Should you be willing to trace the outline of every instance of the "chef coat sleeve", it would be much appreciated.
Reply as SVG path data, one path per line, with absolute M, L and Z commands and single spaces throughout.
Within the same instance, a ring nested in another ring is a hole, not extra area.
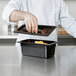
M 60 22 L 62 26 L 67 32 L 68 33 L 74 37 L 76 38 L 76 19 L 71 16 L 69 12 L 67 4 L 62 0 L 61 1 L 60 14 L 59 16 Z
M 5 7 L 4 11 L 3 12 L 2 18 L 6 21 L 9 22 L 9 17 L 13 11 L 14 10 L 20 10 L 21 6 L 21 0 L 13 0 L 9 1 L 9 2 Z

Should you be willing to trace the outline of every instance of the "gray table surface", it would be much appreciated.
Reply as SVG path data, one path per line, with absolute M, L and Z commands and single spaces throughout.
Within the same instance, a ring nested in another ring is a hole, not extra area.
M 0 46 L 0 76 L 76 76 L 76 46 L 59 46 L 57 47 L 55 57 L 54 57 L 50 59 L 43 59 L 39 58 L 27 57 L 26 56 L 21 59 L 18 54 L 18 50 L 13 46 Z

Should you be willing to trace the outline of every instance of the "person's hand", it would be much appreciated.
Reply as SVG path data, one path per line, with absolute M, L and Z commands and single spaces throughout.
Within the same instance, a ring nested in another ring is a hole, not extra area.
M 26 14 L 25 12 L 24 19 L 26 26 L 26 28 L 29 33 L 37 33 L 38 31 L 38 22 L 36 17 L 32 14 L 27 12 Z

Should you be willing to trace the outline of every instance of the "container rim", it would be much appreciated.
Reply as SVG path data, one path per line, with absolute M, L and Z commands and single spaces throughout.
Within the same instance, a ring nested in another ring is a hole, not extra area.
M 42 45 L 46 46 L 53 45 L 57 43 L 59 42 L 53 41 L 53 43 L 47 44 L 37 44 L 33 43 L 23 42 L 22 41 L 24 41 L 24 40 L 20 41 L 17 41 L 17 43 L 24 43 L 36 45 Z M 26 39 L 25 41 L 28 40 L 34 40 L 37 41 L 34 39 Z M 48 40 L 41 40 L 44 41 L 50 41 Z

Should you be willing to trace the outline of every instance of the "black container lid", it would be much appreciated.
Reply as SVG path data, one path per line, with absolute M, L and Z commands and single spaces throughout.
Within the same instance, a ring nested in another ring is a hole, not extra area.
M 44 36 L 49 36 L 56 28 L 56 26 L 48 25 L 38 25 L 38 33 L 29 33 L 26 29 L 26 25 L 25 24 L 21 26 L 14 31 L 14 33 L 29 34 L 31 35 Z

